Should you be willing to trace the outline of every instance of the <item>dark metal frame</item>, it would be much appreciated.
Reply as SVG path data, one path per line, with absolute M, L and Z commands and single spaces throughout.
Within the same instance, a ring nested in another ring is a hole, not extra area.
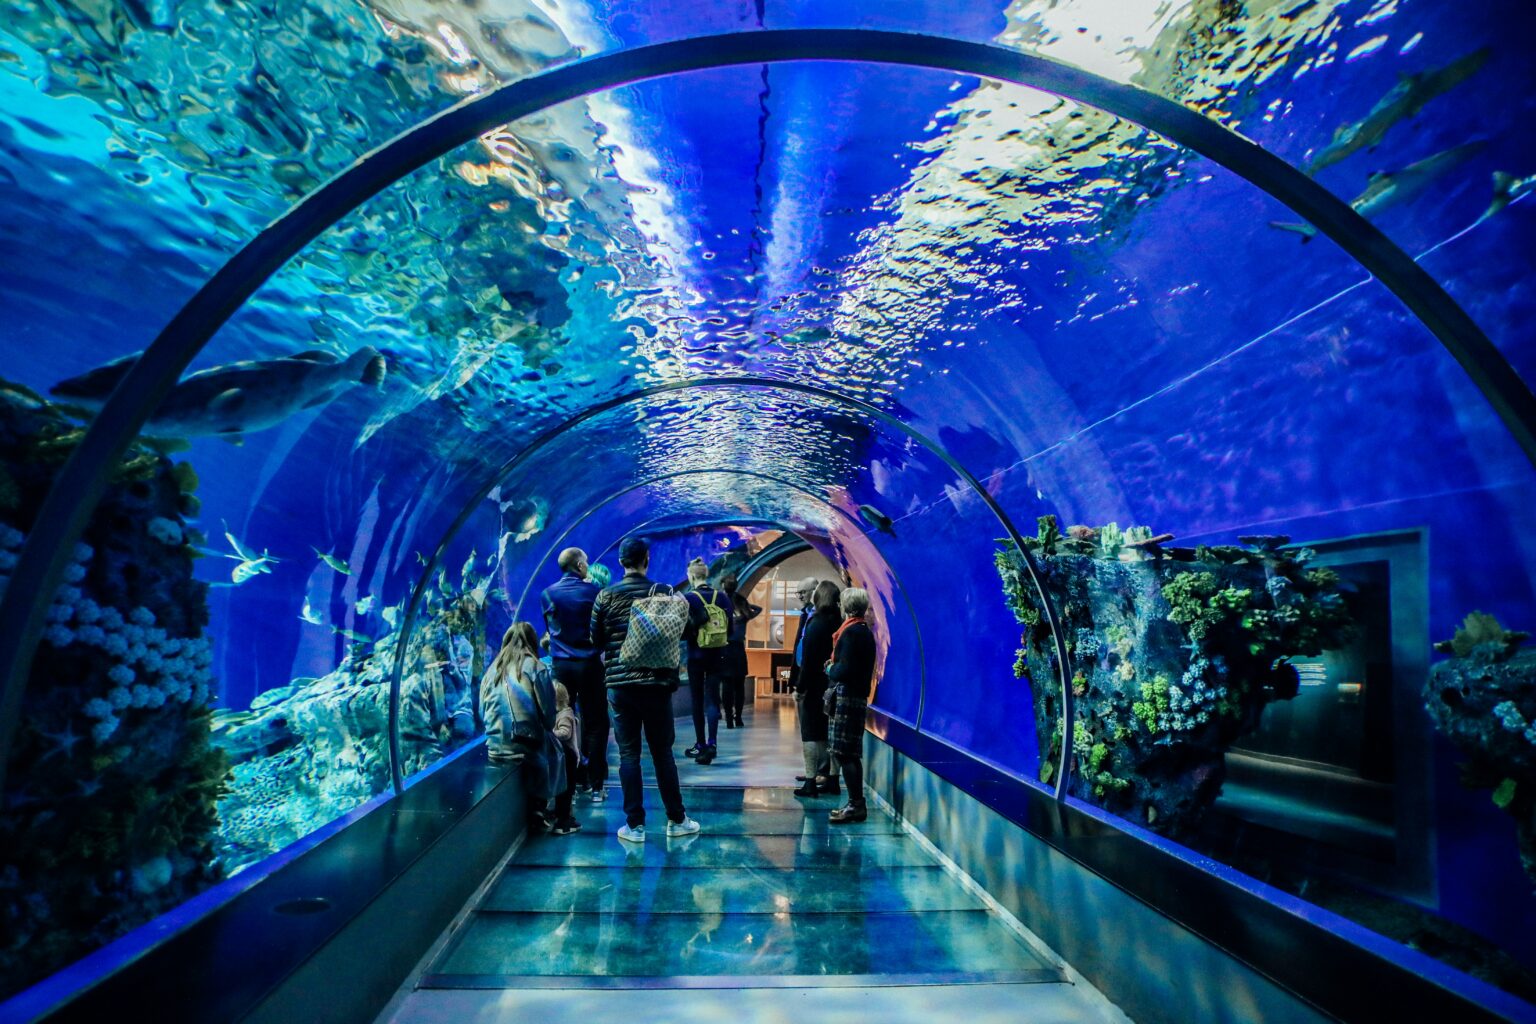
M 932 36 L 861 29 L 791 29 L 751 31 L 665 42 L 586 58 L 465 100 L 376 149 L 296 204 L 231 258 L 176 315 L 124 377 L 58 476 L 28 537 L 0 607 L 0 746 L 0 790 L 37 642 L 46 623 L 47 596 L 58 586 L 73 546 L 106 488 L 112 467 L 203 346 L 271 275 L 331 225 L 384 188 L 486 131 L 562 102 L 632 82 L 706 68 L 803 60 L 849 60 L 936 69 L 1000 80 L 1052 92 L 1140 124 L 1238 174 L 1299 214 L 1376 276 L 1437 337 L 1485 396 L 1528 457 L 1536 463 L 1536 397 L 1484 333 L 1428 273 L 1348 205 L 1294 167 L 1205 116 L 1158 95 L 1029 53 L 986 44 Z M 1049 620 L 1056 641 L 1067 732 L 1071 736 L 1070 668 L 1064 640 Z M 1057 794 L 1065 791 L 1070 746 L 1064 742 Z M 1001 515 L 985 490 L 976 490 Z
M 522 618 L 522 607 L 527 603 L 534 579 L 571 533 L 598 511 L 627 494 L 666 480 L 702 475 L 722 475 L 745 476 L 764 480 L 794 491 L 830 510 L 848 524 L 862 532 L 862 527 L 852 516 L 804 486 L 773 475 L 750 470 L 710 469 L 698 468 L 657 475 L 625 486 L 609 495 L 586 510 L 550 544 L 531 572 L 514 610 L 513 618 Z M 919 694 L 917 721 L 920 726 L 925 701 L 927 668 L 921 627 L 914 604 L 899 575 L 884 556 L 879 556 L 908 609 L 916 641 L 919 672 Z M 749 563 L 748 571 L 763 571 L 797 551 L 811 548 L 788 524 L 773 520 L 763 520 L 797 537 L 801 546 L 778 554 L 774 561 Z M 751 588 L 749 572 L 743 571 L 741 581 L 743 593 Z M 643 533 L 643 524 L 626 532 L 632 534 Z M 871 544 L 878 555 L 880 550 L 871 536 Z
M 748 376 L 690 379 L 641 389 L 595 404 L 534 439 L 498 469 L 468 501 L 443 534 L 436 549 L 423 567 L 403 612 L 390 681 L 389 740 L 392 773 L 397 792 L 401 785 L 399 746 L 399 699 L 402 683 L 405 653 L 422 598 L 446 556 L 447 548 L 483 501 L 515 471 L 567 432 L 602 414 L 654 396 L 717 388 L 777 390 L 808 396 L 837 407 L 854 410 L 892 428 L 926 448 L 960 478 L 990 510 L 1021 553 L 1058 649 L 1058 682 L 1063 698 L 1064 735 L 1070 735 L 1073 713 L 1069 662 L 1064 640 L 1058 635 L 1056 610 L 1035 561 L 1010 518 L 974 476 L 944 448 L 891 413 L 863 401 L 810 384 Z M 1068 770 L 1070 747 L 1063 745 L 1061 771 Z M 1058 783 L 1058 798 L 1065 795 L 1066 775 Z

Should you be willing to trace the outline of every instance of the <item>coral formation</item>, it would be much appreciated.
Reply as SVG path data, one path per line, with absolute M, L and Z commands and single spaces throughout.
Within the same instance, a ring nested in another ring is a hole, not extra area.
M 48 609 L 48 626 L 36 653 L 0 814 L 0 995 L 9 994 L 196 894 L 220 876 L 213 857 L 216 805 L 229 771 L 224 754 L 209 743 L 210 653 L 206 637 L 206 586 L 192 578 L 191 531 L 181 518 L 186 496 L 172 462 L 149 444 L 137 443 L 125 454 Z M 0 506 L 0 590 L 4 586 L 53 476 L 83 433 L 50 404 L 13 385 L 0 384 L 0 465 L 5 466 Z
M 1426 686 L 1425 706 L 1435 724 L 1468 758 L 1462 777 L 1468 785 L 1490 789 L 1493 803 L 1515 819 L 1522 863 L 1530 877 L 1536 881 L 1536 651 L 1520 651 L 1520 644 L 1530 634 L 1505 630 L 1492 615 L 1471 612 L 1452 640 L 1435 644 L 1436 649 L 1454 656 L 1433 666 Z
M 1073 730 L 1073 794 L 1139 818 L 1162 833 L 1179 834 L 1194 824 L 1218 794 L 1224 774 L 1223 755 L 1237 737 L 1255 728 L 1268 701 L 1295 696 L 1298 678 L 1286 659 L 1341 645 L 1353 626 L 1335 573 L 1307 566 L 1311 551 L 1289 548 L 1285 537 L 1243 538 L 1245 547 L 1178 549 L 1163 546 L 1172 538 L 1143 527 L 1070 527 L 1063 538 L 1053 517 L 1045 516 L 1036 537 L 1027 540 L 1067 638 L 1076 714 Z M 1025 631 L 1014 672 L 1033 681 L 1036 728 L 1043 751 L 1041 781 L 1052 782 L 1061 749 L 1056 653 L 1017 550 L 1008 544 L 995 556 L 1007 603 Z
M 219 806 L 218 861 L 231 875 L 272 854 L 383 791 L 389 785 L 388 724 L 389 683 L 399 630 L 372 640 L 353 635 L 340 665 L 322 678 L 301 679 L 258 696 L 247 711 L 215 711 L 214 739 L 234 763 L 232 788 Z M 478 733 L 474 699 L 485 663 L 485 623 L 488 602 L 502 596 L 477 570 L 472 557 L 455 588 L 444 572 L 424 595 L 417 627 L 408 646 L 401 688 L 400 727 L 403 770 L 407 775 L 423 769 Z M 398 610 L 385 621 L 398 622 Z

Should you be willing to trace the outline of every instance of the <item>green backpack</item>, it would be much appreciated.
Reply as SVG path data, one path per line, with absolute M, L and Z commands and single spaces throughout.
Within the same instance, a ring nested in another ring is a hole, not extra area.
M 704 606 L 709 620 L 699 627 L 696 640 L 697 646 L 701 649 L 718 649 L 727 646 L 729 629 L 729 618 L 726 610 L 716 605 L 715 601 L 719 591 L 712 591 L 710 602 Z

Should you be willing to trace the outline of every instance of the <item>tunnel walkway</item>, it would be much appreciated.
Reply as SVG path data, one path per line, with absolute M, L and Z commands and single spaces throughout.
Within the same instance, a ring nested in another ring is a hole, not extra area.
M 874 802 L 866 824 L 830 826 L 826 814 L 841 797 L 795 798 L 790 789 L 799 757 L 792 705 L 760 702 L 743 730 L 720 732 L 721 759 L 707 767 L 680 758 L 686 806 L 704 828 L 695 836 L 667 839 L 655 789 L 647 789 L 649 840 L 639 847 L 620 842 L 614 832 L 625 821 L 616 785 L 602 805 L 577 804 L 584 831 L 569 837 L 538 836 L 525 841 L 433 956 L 411 990 L 379 1019 L 397 1024 L 518 1020 L 768 1020 L 811 1012 L 811 1019 L 1104 1021 L 1125 1019 L 1086 986 L 1071 984 L 1057 961 Z M 691 741 L 691 727 L 679 719 L 679 751 Z

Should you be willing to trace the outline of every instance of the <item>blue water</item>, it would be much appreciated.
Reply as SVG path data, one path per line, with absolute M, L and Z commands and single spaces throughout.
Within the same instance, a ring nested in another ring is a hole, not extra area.
M 454 596 L 473 592 L 493 641 L 566 543 L 604 552 L 632 528 L 653 534 L 670 579 L 697 553 L 721 553 L 767 523 L 797 531 L 875 593 L 885 648 L 880 705 L 1030 779 L 1040 769 L 1028 687 L 1011 674 L 1017 632 L 991 570 L 1000 524 L 948 466 L 904 432 L 836 401 L 840 395 L 878 406 L 958 459 L 1026 533 L 1043 513 L 1067 523 L 1142 523 L 1192 545 L 1269 532 L 1318 539 L 1414 528 L 1429 537 L 1428 633 L 1442 639 L 1474 608 L 1519 629 L 1536 623 L 1535 472 L 1464 372 L 1390 294 L 1333 244 L 1272 228 L 1295 216 L 1229 171 L 1107 115 L 1035 92 L 935 71 L 816 62 L 689 73 L 570 102 L 469 145 L 386 190 L 310 245 L 221 330 L 192 369 L 317 349 L 340 355 L 373 345 L 389 364 L 383 388 L 356 387 L 233 445 L 212 437 L 192 440 L 207 551 L 196 576 L 231 584 L 226 534 L 279 560 L 268 573 L 208 592 L 218 709 L 227 716 L 298 680 L 352 677 L 376 641 L 381 672 L 410 588 L 465 504 L 495 486 L 448 544 L 429 624 Z M 410 1 L 232 4 L 195 1 L 83 10 L 25 3 L 0 27 L 0 324 L 5 378 L 38 390 L 144 347 L 210 273 L 299 197 L 372 147 L 465 96 L 579 56 L 706 32 L 813 26 L 891 27 L 1026 48 L 1177 98 L 1301 166 L 1408 75 L 1487 49 L 1482 69 L 1317 178 L 1345 200 L 1361 194 L 1371 176 L 1471 142 L 1476 152 L 1374 222 L 1451 291 L 1526 380 L 1535 379 L 1533 203 L 1526 197 L 1488 217 L 1493 173 L 1536 174 L 1536 69 L 1518 40 L 1530 17 L 1517 3 L 1323 2 L 1245 15 L 1217 4 L 605 3 L 560 6 L 439 7 Z M 1454 750 L 1435 749 L 1436 912 L 1536 966 L 1536 909 L 1505 815 L 1456 783 Z M 378 733 L 334 736 L 335 784 L 292 796 L 298 835 L 386 787 Z M 657 385 L 729 375 L 816 385 L 834 398 L 756 387 L 656 394 L 583 421 L 497 476 L 537 436 L 600 402 Z M 470 671 L 474 638 L 461 631 L 444 669 L 416 650 L 406 677 Z M 417 769 L 465 741 L 444 704 L 438 738 L 412 753 Z M 871 529 L 856 513 L 866 503 L 892 517 L 894 535 Z

